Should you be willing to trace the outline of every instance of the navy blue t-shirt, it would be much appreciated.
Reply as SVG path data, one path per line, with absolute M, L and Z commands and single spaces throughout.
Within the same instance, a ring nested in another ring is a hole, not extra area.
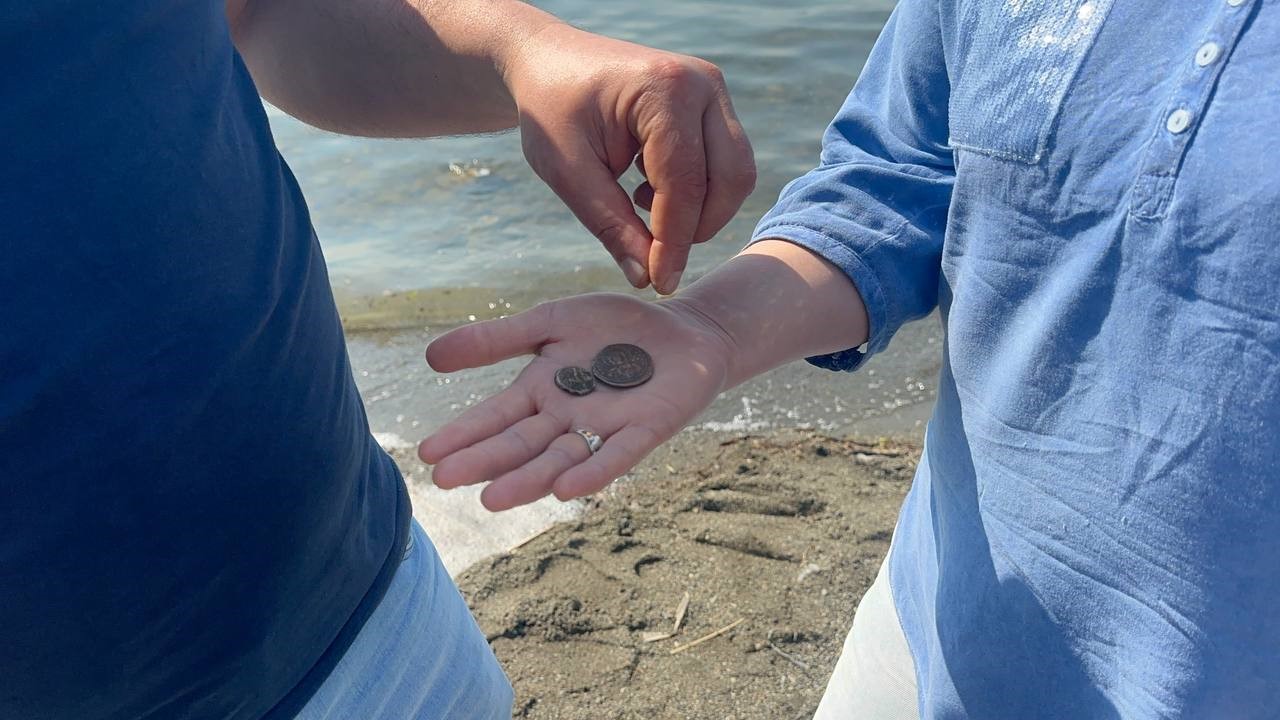
M 0 430 L 0 719 L 291 718 L 327 674 L 381 597 L 402 555 L 410 511 L 397 469 L 372 439 L 353 380 L 323 261 L 298 187 L 276 151 L 258 94 L 230 39 L 222 3 L 209 0 L 88 2 L 0 0 Z

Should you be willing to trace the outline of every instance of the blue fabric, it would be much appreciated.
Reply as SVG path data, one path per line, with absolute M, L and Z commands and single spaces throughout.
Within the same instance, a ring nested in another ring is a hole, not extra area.
M 383 599 L 331 674 L 298 715 L 299 720 L 511 720 L 514 694 L 511 686 L 424 530 L 414 521 L 406 556 Z
M 57 720 L 291 718 L 339 658 L 388 587 L 408 532 L 409 501 L 395 466 L 371 439 L 350 369 L 324 265 L 299 188 L 276 152 L 256 89 L 230 43 L 222 2 L 188 0 L 93 3 L 0 1 L 0 129 L 0 405 L 0 719 Z
M 825 135 L 820 167 L 786 187 L 754 236 L 784 238 L 814 250 L 843 268 L 862 293 L 872 325 L 868 346 L 814 360 L 823 366 L 850 370 L 887 345 L 901 324 L 939 307 L 946 337 L 937 401 L 916 479 L 901 514 L 890 571 L 895 600 L 916 664 L 923 718 L 1273 718 L 1280 706 L 1280 433 L 1280 160 L 1280 3 L 1270 0 L 1169 3 L 1150 0 L 901 0 L 849 98 Z M 1220 52 L 1204 65 L 1194 59 L 1208 41 Z M 1190 114 L 1185 129 L 1168 119 L 1180 108 Z

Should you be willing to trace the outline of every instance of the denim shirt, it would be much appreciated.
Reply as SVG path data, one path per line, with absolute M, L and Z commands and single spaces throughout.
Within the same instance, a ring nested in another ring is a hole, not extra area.
M 823 367 L 850 371 L 888 344 L 899 326 L 939 308 L 946 335 L 936 408 L 926 433 L 924 455 L 899 520 L 889 571 L 895 602 L 915 663 L 924 718 L 1274 718 L 1280 711 L 1280 253 L 1280 3 L 1275 0 L 901 0 L 853 91 L 826 133 L 819 167 L 787 186 L 754 237 L 792 240 L 831 260 L 849 275 L 867 306 L 871 332 L 867 346 L 812 360 Z

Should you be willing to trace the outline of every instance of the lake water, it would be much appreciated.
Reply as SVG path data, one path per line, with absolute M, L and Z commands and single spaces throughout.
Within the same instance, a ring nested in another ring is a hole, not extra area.
M 347 330 L 349 351 L 372 427 L 383 444 L 409 459 L 413 443 L 458 413 L 505 386 L 523 364 L 520 360 L 446 377 L 432 372 L 421 358 L 424 345 L 442 330 L 468 321 L 513 312 L 545 299 L 592 290 L 631 291 L 609 257 L 524 163 L 517 134 L 410 141 L 353 139 L 317 131 L 269 108 L 278 145 L 297 176 L 309 202 Z M 723 69 L 739 115 L 753 143 L 759 172 L 758 188 L 727 228 L 692 254 L 686 282 L 737 252 L 784 184 L 817 163 L 821 134 L 852 85 L 894 3 L 888 0 L 813 0 L 806 4 L 676 0 L 624 3 L 555 0 L 537 4 L 582 28 L 709 59 Z M 775 370 L 720 397 L 689 431 L 760 432 L 782 427 L 811 427 L 838 433 L 919 435 L 933 399 L 942 338 L 936 319 L 905 327 L 888 350 L 855 376 L 818 371 L 799 363 Z M 417 518 L 431 531 L 446 562 L 454 572 L 573 511 L 550 500 L 494 518 L 481 510 L 472 488 L 444 493 L 430 485 L 428 471 L 410 459 L 404 462 Z M 634 172 L 622 178 L 629 189 L 640 181 Z
M 518 134 L 409 141 L 353 139 L 314 130 L 272 108 L 271 121 L 280 148 L 304 189 L 343 309 L 377 307 L 384 311 L 363 327 L 414 327 L 401 311 L 424 314 L 435 322 L 462 321 L 472 314 L 487 315 L 514 295 L 524 303 L 570 292 L 627 287 L 609 257 L 523 162 Z M 694 250 L 689 273 L 696 275 L 737 252 L 784 183 L 816 164 L 821 132 L 843 100 L 894 3 L 885 0 L 819 0 L 803 3 L 654 0 L 643 3 L 554 0 L 535 4 L 584 29 L 706 58 L 723 68 L 739 115 L 753 143 L 759 169 L 758 188 L 734 221 L 712 241 Z M 415 291 L 413 307 L 379 305 L 390 291 Z M 640 182 L 634 173 L 623 177 L 629 188 Z M 471 289 L 461 296 L 442 290 Z

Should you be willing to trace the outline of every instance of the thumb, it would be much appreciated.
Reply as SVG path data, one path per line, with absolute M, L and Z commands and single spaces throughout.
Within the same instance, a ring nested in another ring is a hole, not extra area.
M 550 338 L 554 303 L 546 303 L 512 316 L 469 324 L 450 331 L 431 342 L 426 349 L 426 360 L 435 371 L 444 373 L 489 365 L 511 358 L 536 353 Z
M 617 182 L 615 173 L 588 147 L 559 148 L 543 155 L 532 148 L 542 144 L 529 141 L 526 130 L 525 152 L 531 166 L 573 213 L 578 220 L 597 238 L 614 259 L 634 287 L 645 288 L 650 282 L 648 265 L 653 237 L 643 220 L 636 214 L 629 195 Z

